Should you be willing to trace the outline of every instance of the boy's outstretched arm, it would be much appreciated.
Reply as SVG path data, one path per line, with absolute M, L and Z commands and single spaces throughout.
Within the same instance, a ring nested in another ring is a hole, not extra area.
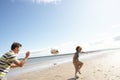
M 23 67 L 23 66 L 26 62 L 30 54 L 30 52 L 26 52 L 26 54 L 25 58 L 21 61 L 17 60 L 12 64 L 11 63 L 11 68 L 19 67 Z
M 81 51 L 81 53 L 89 54 L 87 52 Z

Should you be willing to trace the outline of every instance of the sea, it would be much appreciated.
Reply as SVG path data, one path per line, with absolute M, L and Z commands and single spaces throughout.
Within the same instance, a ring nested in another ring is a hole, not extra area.
M 7 76 L 7 78 L 17 75 L 25 73 L 34 71 L 39 70 L 39 71 L 42 70 L 46 69 L 51 68 L 58 65 L 70 62 L 72 62 L 73 57 L 74 53 L 66 53 L 68 54 L 63 54 L 53 55 L 47 56 L 33 57 L 29 58 L 27 62 L 24 66 L 24 67 L 17 68 L 11 69 Z M 114 53 L 116 51 L 120 51 L 120 48 L 111 48 L 107 49 L 103 49 L 90 51 L 86 51 L 84 54 L 80 54 L 80 57 L 79 57 L 82 62 L 82 60 L 86 60 L 99 56 L 108 55 L 106 54 Z M 18 59 L 21 60 L 23 59 Z

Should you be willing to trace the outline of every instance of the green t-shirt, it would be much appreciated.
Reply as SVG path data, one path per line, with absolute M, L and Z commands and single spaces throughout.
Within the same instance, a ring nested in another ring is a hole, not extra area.
M 10 69 L 10 65 L 16 60 L 16 56 L 13 51 L 11 51 L 6 53 L 1 57 L 0 58 L 0 77 L 5 77 L 7 73 L 8 73 Z

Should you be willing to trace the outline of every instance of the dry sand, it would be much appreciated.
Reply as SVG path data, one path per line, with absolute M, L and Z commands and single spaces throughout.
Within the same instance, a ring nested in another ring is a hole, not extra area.
M 89 59 L 85 60 L 81 60 L 84 62 L 84 65 L 82 69 L 81 68 L 81 73 L 83 74 L 79 75 L 79 79 L 76 80 L 120 80 L 120 53 L 118 52 L 110 52 L 109 54 L 111 55 L 105 55 L 99 56 Z M 74 80 L 74 67 L 72 63 L 73 62 L 68 62 L 70 63 L 66 63 L 61 65 L 56 65 L 53 67 L 51 67 L 47 69 L 40 71 L 29 72 L 24 74 L 13 77 L 7 80 Z

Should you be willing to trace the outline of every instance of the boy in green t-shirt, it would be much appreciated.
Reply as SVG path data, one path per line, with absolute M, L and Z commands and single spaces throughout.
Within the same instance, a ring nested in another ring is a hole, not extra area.
M 1 57 L 0 58 L 0 80 L 6 80 L 6 78 L 5 78 L 7 73 L 9 72 L 10 68 L 21 67 L 25 64 L 30 54 L 29 50 L 27 53 L 26 51 L 26 55 L 22 61 L 20 61 L 16 58 L 16 54 L 18 54 L 20 50 L 20 48 L 23 46 L 19 43 L 15 42 L 11 45 L 11 51 L 10 51 L 6 53 Z

